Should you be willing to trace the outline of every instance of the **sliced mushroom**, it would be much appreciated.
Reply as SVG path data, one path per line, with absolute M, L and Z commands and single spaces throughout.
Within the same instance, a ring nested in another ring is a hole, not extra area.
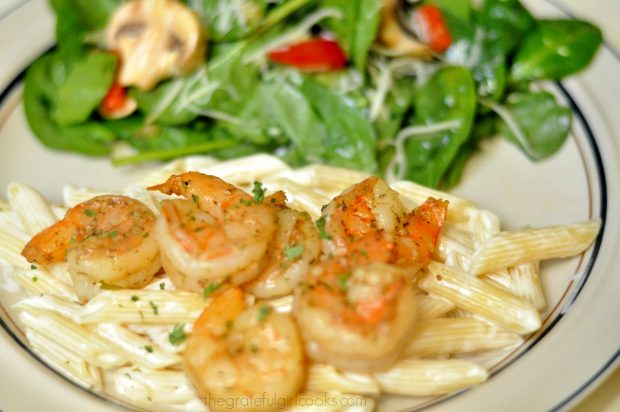
M 422 58 L 432 58 L 432 52 L 429 46 L 417 40 L 403 29 L 399 23 L 397 14 L 398 0 L 382 0 L 381 20 L 378 37 L 379 42 L 387 48 L 395 52 Z
M 206 42 L 203 30 L 198 17 L 186 6 L 175 0 L 130 0 L 115 12 L 107 28 L 106 37 L 108 47 L 118 52 L 121 58 L 121 65 L 119 73 L 119 83 L 123 86 L 134 86 L 147 91 L 163 79 L 193 70 L 204 58 Z

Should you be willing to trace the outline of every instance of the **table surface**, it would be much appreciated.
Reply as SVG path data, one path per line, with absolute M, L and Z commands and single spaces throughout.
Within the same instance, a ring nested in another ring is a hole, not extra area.
M 620 26 L 617 22 L 617 18 L 620 14 L 620 0 L 555 0 L 554 2 L 576 16 L 590 20 L 605 28 L 605 40 L 609 46 L 616 50 L 620 56 Z M 580 402 L 572 408 L 572 412 L 588 412 L 592 411 L 603 412 L 613 412 L 620 411 L 620 367 L 610 373 L 599 386 Z M 24 0 L 0 0 L 0 17 L 9 11 Z

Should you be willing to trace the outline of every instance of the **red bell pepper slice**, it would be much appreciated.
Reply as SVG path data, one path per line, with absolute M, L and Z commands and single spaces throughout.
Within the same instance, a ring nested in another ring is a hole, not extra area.
M 125 89 L 115 80 L 104 98 L 100 105 L 100 109 L 105 113 L 114 113 L 124 107 L 126 103 L 127 99 L 127 94 Z
M 345 53 L 336 41 L 322 38 L 316 38 L 289 45 L 283 48 L 272 51 L 268 53 L 269 59 L 274 62 L 295 67 L 301 70 L 311 72 L 323 72 L 340 70 L 346 66 L 347 60 Z
M 430 46 L 436 53 L 442 53 L 449 48 L 452 43 L 452 37 L 440 9 L 433 5 L 421 5 L 415 9 L 414 16 L 419 35 L 422 41 Z

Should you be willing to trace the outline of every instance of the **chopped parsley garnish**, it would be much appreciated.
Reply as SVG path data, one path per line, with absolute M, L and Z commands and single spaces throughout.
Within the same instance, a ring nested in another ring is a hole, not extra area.
M 139 301 L 139 297 L 136 295 L 132 295 L 131 298 L 132 301 L 135 302 Z
M 37 276 L 33 276 L 32 279 L 33 282 L 37 282 L 38 281 L 38 277 Z
M 287 260 L 293 260 L 297 259 L 303 254 L 304 250 L 304 245 L 300 245 L 290 246 L 286 245 L 284 249 L 284 256 L 285 256 Z
M 240 203 L 244 204 L 245 206 L 249 206 L 251 205 L 251 201 L 247 199 L 240 199 Z
M 261 182 L 257 181 L 254 182 L 254 188 L 253 186 L 252 192 L 254 195 L 254 203 L 260 204 L 264 201 L 266 189 L 263 186 Z
M 160 290 L 165 290 L 165 283 L 163 282 L 162 281 L 159 285 Z
M 203 289 L 203 296 L 206 300 L 208 298 L 222 286 L 222 283 L 217 282 L 213 282 Z
M 32 270 L 36 270 L 37 268 L 37 266 L 33 264 L 32 263 L 30 267 Z
M 97 212 L 91 209 L 84 209 L 84 211 L 83 213 L 88 217 L 95 217 L 97 214 Z
M 343 274 L 345 273 L 337 275 L 338 283 L 339 288 L 344 291 L 348 289 L 348 283 L 350 276 L 349 274 Z
M 270 307 L 266 305 L 263 305 L 259 308 L 258 319 L 261 323 L 262 322 L 266 319 L 271 311 L 271 307 Z
M 152 301 L 150 299 L 149 303 L 155 315 L 158 315 L 159 313 L 159 309 L 157 305 Z
M 153 351 L 153 347 L 151 345 L 148 345 L 144 346 L 144 348 L 148 353 L 152 353 Z
M 187 335 L 185 334 L 184 327 L 184 323 L 180 323 L 175 325 L 173 329 L 169 334 L 169 341 L 172 345 L 177 346 L 184 342 L 187 338 Z
M 333 238 L 327 232 L 325 228 L 326 222 L 326 215 L 323 215 L 315 222 L 316 226 L 319 231 L 320 238 L 323 239 L 331 240 Z
M 192 199 L 194 203 L 198 205 L 200 201 L 199 197 L 197 195 L 193 194 L 192 195 Z

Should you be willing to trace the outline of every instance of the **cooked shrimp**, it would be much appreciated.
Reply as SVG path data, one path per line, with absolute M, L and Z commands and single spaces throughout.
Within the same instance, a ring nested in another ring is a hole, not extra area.
M 341 256 L 351 252 L 356 247 L 355 242 L 382 231 L 386 236 L 393 236 L 405 215 L 405 208 L 397 193 L 388 186 L 384 181 L 377 177 L 370 177 L 359 183 L 352 186 L 333 199 L 323 210 L 323 214 L 325 221 L 325 231 L 328 236 L 324 236 L 323 244 L 325 253 L 337 256 Z
M 139 201 L 123 196 L 106 196 L 95 197 L 70 209 L 63 219 L 34 236 L 22 251 L 22 255 L 30 262 L 41 265 L 46 265 L 67 260 L 76 287 L 86 279 L 92 283 L 102 282 L 111 285 L 128 288 L 136 288 L 144 286 L 160 268 L 159 247 L 152 234 L 156 219 L 153 213 Z
M 270 243 L 276 231 L 276 220 L 277 210 L 271 203 L 278 203 L 278 198 L 268 198 L 259 203 L 244 191 L 216 177 L 194 172 L 189 172 L 172 176 L 164 183 L 148 189 L 158 190 L 164 193 L 184 196 L 187 200 L 180 199 L 163 201 L 161 205 L 161 213 L 156 225 L 156 237 L 162 249 L 162 265 L 177 288 L 195 292 L 199 292 L 213 282 L 221 282 L 228 280 L 235 285 L 250 281 L 258 275 Z
M 286 295 L 292 292 L 294 288 L 306 274 L 310 266 L 319 256 L 321 247 L 318 230 L 308 214 L 291 209 L 285 208 L 278 212 L 278 230 L 270 246 L 265 266 L 261 270 L 259 276 L 247 286 L 247 290 L 259 298 L 269 298 Z
M 370 177 L 346 190 L 335 198 L 325 207 L 322 218 L 325 222 L 325 231 L 323 243 L 323 250 L 326 254 L 336 256 L 346 256 L 352 263 L 379 262 L 410 266 L 417 271 L 430 260 L 441 228 L 445 220 L 447 211 L 447 202 L 430 198 L 422 205 L 408 214 L 398 194 L 378 177 Z
M 387 368 L 398 356 L 403 346 L 407 342 L 416 320 L 417 305 L 411 279 L 403 268 L 385 263 L 373 263 L 352 267 L 343 259 L 329 259 L 313 267 L 295 295 L 294 313 L 305 341 L 308 355 L 314 360 L 327 363 L 346 370 L 363 371 L 373 371 Z
M 302 385 L 305 372 L 303 350 L 297 327 L 291 316 L 270 311 L 267 306 L 256 306 L 245 309 L 243 294 L 239 288 L 233 287 L 216 296 L 195 323 L 184 354 L 184 366 L 190 380 L 196 388 L 200 397 L 214 411 L 231 410 L 229 401 L 234 400 L 234 410 L 253 411 L 273 410 L 276 406 L 267 402 L 262 403 L 252 402 L 252 398 L 260 398 L 266 393 L 275 399 L 286 399 L 295 395 Z M 226 399 L 225 404 L 216 401 Z

